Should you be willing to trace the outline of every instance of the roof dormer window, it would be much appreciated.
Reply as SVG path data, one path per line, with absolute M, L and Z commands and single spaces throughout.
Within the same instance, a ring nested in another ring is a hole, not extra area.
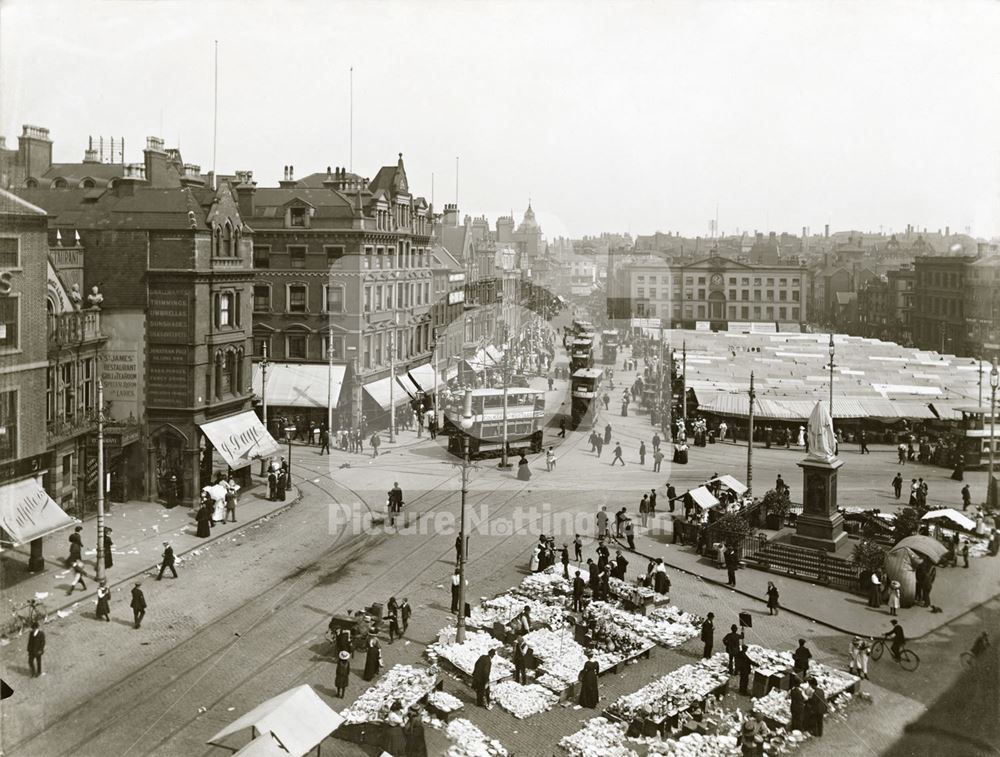
M 307 209 L 304 207 L 294 207 L 289 209 L 289 225 L 293 227 L 306 227 L 307 223 Z

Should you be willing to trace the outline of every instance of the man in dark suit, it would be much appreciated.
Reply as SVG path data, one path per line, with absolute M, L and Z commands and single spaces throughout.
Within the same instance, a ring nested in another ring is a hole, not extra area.
M 472 679 L 472 683 L 477 695 L 477 705 L 489 709 L 493 709 L 490 700 L 490 678 L 492 667 L 492 660 L 496 653 L 496 649 L 490 649 L 488 653 L 480 656 L 475 663 Z
M 37 622 L 32 622 L 31 631 L 28 638 L 27 647 L 28 656 L 32 677 L 37 677 L 42 675 L 42 656 L 45 649 L 46 637 L 44 632 L 39 629 Z
M 573 593 L 572 610 L 575 612 L 581 612 L 581 603 L 585 587 L 585 583 L 581 576 L 581 571 L 576 571 L 573 581 Z
M 709 612 L 702 626 L 700 637 L 704 645 L 703 654 L 703 658 L 707 659 L 711 658 L 714 644 L 714 613 Z
M 140 582 L 136 582 L 131 591 L 131 601 L 130 605 L 133 611 L 134 619 L 134 628 L 141 628 L 141 623 L 144 617 L 147 605 L 142 591 Z
M 175 567 L 175 558 L 173 549 L 169 542 L 163 542 L 164 550 L 162 556 L 162 561 L 157 580 L 161 580 L 166 569 L 169 567 L 172 573 L 174 578 L 178 577 Z
M 739 676 L 739 690 L 741 694 L 748 695 L 748 689 L 749 677 L 752 669 L 756 664 L 749 656 L 747 652 L 748 648 L 746 644 L 742 644 L 735 658 L 735 671 Z

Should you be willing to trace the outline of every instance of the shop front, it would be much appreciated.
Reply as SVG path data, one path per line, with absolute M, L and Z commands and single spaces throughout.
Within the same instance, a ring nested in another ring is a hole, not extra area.
M 344 408 L 342 418 L 340 396 L 347 369 L 347 365 L 337 365 L 275 362 L 268 364 L 265 388 L 259 364 L 254 367 L 253 390 L 255 397 L 262 407 L 266 403 L 268 421 L 267 430 L 276 439 L 282 438 L 282 427 L 294 426 L 299 439 L 317 443 L 318 438 L 308 438 L 310 426 L 314 429 L 313 437 L 318 437 L 318 430 L 327 423 L 328 403 L 334 408 L 333 419 L 334 430 L 351 423 L 349 408 Z
M 199 488 L 212 484 L 221 476 L 231 475 L 242 488 L 251 485 L 251 462 L 280 455 L 281 448 L 253 411 L 247 410 L 239 413 L 199 424 L 203 436 Z

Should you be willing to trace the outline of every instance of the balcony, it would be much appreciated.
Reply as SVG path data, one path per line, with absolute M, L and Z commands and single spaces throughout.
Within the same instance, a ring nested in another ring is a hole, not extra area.
M 50 348 L 74 347 L 89 342 L 101 340 L 107 338 L 101 331 L 101 311 L 96 309 L 58 314 L 48 314 L 48 340 Z
M 97 428 L 97 413 L 93 412 L 82 412 L 71 418 L 65 418 L 46 422 L 47 443 L 50 448 L 62 442 L 85 433 L 96 432 Z

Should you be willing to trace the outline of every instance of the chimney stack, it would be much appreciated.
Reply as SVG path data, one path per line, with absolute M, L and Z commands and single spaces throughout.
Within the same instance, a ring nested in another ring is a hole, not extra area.
M 825 238 L 829 238 L 830 234 L 830 227 L 828 222 L 824 227 L 824 236 Z
M 339 188 L 339 183 L 330 166 L 328 166 L 326 172 L 326 177 L 323 182 L 323 187 L 330 190 L 335 190 Z
M 253 180 L 253 175 L 252 171 L 236 171 L 237 182 L 236 189 L 238 206 L 240 215 L 244 223 L 249 223 L 253 217 L 255 208 L 254 199 L 256 184 Z
M 278 184 L 282 188 L 290 188 L 294 187 L 296 183 L 293 178 L 294 166 L 286 165 L 283 172 L 283 180 Z
M 945 237 L 950 237 L 950 226 L 946 226 L 945 229 Z
M 167 186 L 165 179 L 167 164 L 167 157 L 164 147 L 164 141 L 161 137 L 148 136 L 144 153 L 145 176 L 152 186 L 162 187 Z
M 138 185 L 146 183 L 145 164 L 132 163 L 124 165 L 124 175 L 115 180 L 114 189 L 115 194 L 120 197 L 130 197 L 134 195 L 135 189 Z

